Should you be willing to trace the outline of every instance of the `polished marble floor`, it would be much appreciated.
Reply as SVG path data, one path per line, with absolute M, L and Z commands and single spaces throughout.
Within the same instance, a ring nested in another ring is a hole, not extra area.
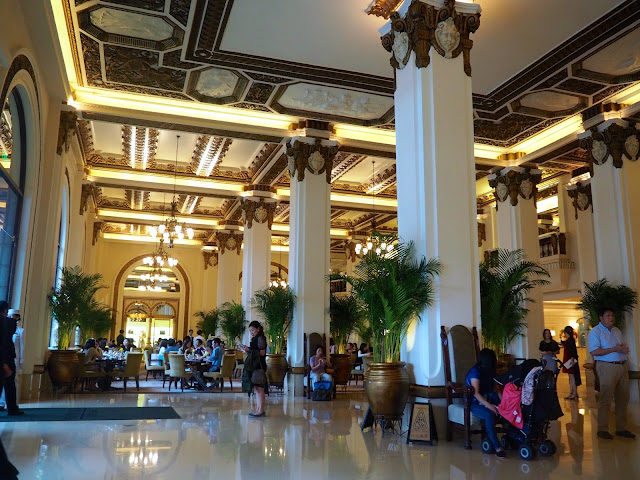
M 381 436 L 380 430 L 361 433 L 359 426 L 367 406 L 362 392 L 339 394 L 337 401 L 322 403 L 280 395 L 269 396 L 266 419 L 248 419 L 247 414 L 251 408 L 247 396 L 239 393 L 212 394 L 194 393 L 130 393 L 72 395 L 28 405 L 32 407 L 143 406 L 172 406 L 183 419 L 158 421 L 1 423 L 0 433 L 10 456 L 26 480 L 88 479 L 95 480 L 153 480 L 266 479 L 507 479 L 640 478 L 640 440 L 598 440 L 592 427 L 591 399 L 582 399 L 578 402 L 561 401 L 566 415 L 552 426 L 550 435 L 559 446 L 556 457 L 524 462 L 514 452 L 505 460 L 481 453 L 477 439 L 473 451 L 464 451 L 460 437 L 451 443 L 444 441 L 444 425 L 438 422 L 440 441 L 435 446 L 406 444 L 406 436 L 391 435 Z M 638 403 L 632 403 L 630 409 L 635 431 L 640 433 Z M 561 376 L 560 396 L 566 395 L 566 387 Z M 437 418 L 443 402 L 434 402 Z M 587 392 L 581 387 L 582 397 Z

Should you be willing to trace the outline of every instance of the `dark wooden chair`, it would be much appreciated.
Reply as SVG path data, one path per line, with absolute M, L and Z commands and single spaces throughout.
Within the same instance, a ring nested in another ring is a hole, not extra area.
M 326 339 L 326 334 L 312 333 L 308 335 L 304 333 L 304 347 L 305 369 L 305 376 L 303 382 L 307 398 L 311 398 L 312 385 L 311 380 L 311 368 L 309 364 L 311 353 L 315 353 L 314 349 L 316 349 L 318 345 L 324 346 L 325 352 L 328 352 L 328 347 Z M 332 381 L 334 399 L 337 397 L 337 391 L 335 382 Z
M 465 440 L 464 445 L 465 449 L 471 449 L 471 433 L 482 433 L 481 421 L 470 413 L 470 403 L 474 393 L 473 387 L 465 385 L 465 378 L 468 371 L 475 365 L 479 351 L 479 343 L 477 331 L 475 327 L 471 329 L 461 325 L 455 325 L 447 332 L 445 326 L 441 327 L 441 337 L 445 378 L 445 388 L 448 420 L 446 437 L 448 442 L 452 440 L 452 431 L 454 427 L 460 427 L 464 429 Z

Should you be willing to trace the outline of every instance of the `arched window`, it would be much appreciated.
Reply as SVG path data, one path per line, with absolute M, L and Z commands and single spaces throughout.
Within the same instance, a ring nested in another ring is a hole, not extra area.
M 8 96 L 0 112 L 0 299 L 6 299 L 11 305 L 12 299 L 16 256 L 22 207 L 24 197 L 26 152 L 26 132 L 24 110 L 23 104 L 18 91 L 14 89 Z

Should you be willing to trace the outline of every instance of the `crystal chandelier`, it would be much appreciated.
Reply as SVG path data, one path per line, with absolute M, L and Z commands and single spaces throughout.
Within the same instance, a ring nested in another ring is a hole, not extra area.
M 278 275 L 274 280 L 270 281 L 269 286 L 274 287 L 286 288 L 289 284 L 283 279 L 281 275 L 282 257 L 282 238 L 280 241 L 280 254 L 279 252 L 280 262 L 278 268 Z
M 166 252 L 163 247 L 164 240 L 161 237 L 158 249 L 150 255 L 142 259 L 144 265 L 151 267 L 151 272 L 141 275 L 141 282 L 137 289 L 144 291 L 162 291 L 163 289 L 157 284 L 163 282 L 165 283 L 169 281 L 169 277 L 163 272 L 162 267 L 166 265 L 173 267 L 177 265 L 178 261 Z
M 355 247 L 356 255 L 365 255 L 370 252 L 373 252 L 377 255 L 385 255 L 391 252 L 394 248 L 391 237 L 383 235 L 376 230 L 375 211 L 375 160 L 372 160 L 372 202 L 373 218 L 371 224 L 371 232 L 363 244 L 359 240 Z
M 174 174 L 174 187 L 173 196 L 171 204 L 170 216 L 163 221 L 158 227 L 151 227 L 149 230 L 150 235 L 154 238 L 161 236 L 162 240 L 168 244 L 168 248 L 173 248 L 175 239 L 184 240 L 186 230 L 186 236 L 190 239 L 194 239 L 194 231 L 183 222 L 180 222 L 177 218 L 178 206 L 178 202 L 176 198 L 176 188 L 177 166 L 178 158 L 179 134 L 176 137 L 176 150 Z

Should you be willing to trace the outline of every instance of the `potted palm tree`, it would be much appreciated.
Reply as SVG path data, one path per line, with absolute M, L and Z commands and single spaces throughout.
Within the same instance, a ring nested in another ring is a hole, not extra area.
M 387 253 L 379 254 L 372 250 L 365 254 L 360 262 L 355 268 L 353 276 L 342 274 L 331 275 L 332 279 L 343 279 L 351 285 L 353 291 L 364 307 L 364 314 L 371 328 L 373 341 L 373 361 L 368 364 L 364 382 L 365 392 L 374 416 L 379 419 L 389 421 L 401 418 L 409 393 L 409 377 L 405 367 L 405 363 L 400 361 L 400 350 L 411 323 L 420 320 L 420 313 L 433 304 L 435 299 L 433 279 L 441 271 L 441 265 L 437 259 L 416 258 L 413 242 L 405 243 L 401 242 L 394 236 L 384 236 L 377 234 L 380 242 L 397 246 Z
M 356 296 L 352 294 L 344 295 L 339 295 L 331 294 L 329 311 L 331 320 L 330 327 L 331 334 L 335 342 L 336 349 L 336 353 L 331 354 L 331 362 L 335 367 L 334 382 L 338 385 L 347 385 L 351 372 L 353 366 L 351 356 L 346 353 L 346 344 L 350 335 L 355 329 L 360 322 L 362 316 L 362 312 Z
M 57 350 L 52 351 L 48 363 L 48 369 L 53 385 L 57 387 L 70 386 L 76 371 L 77 357 L 76 351 L 69 349 L 70 340 L 76 326 L 80 326 L 81 330 L 86 334 L 92 331 L 94 318 L 99 317 L 100 321 L 104 320 L 97 311 L 109 309 L 94 299 L 95 294 L 103 287 L 100 283 L 102 278 L 101 274 L 85 274 L 79 266 L 62 268 L 62 279 L 59 286 L 54 288 L 48 297 L 53 317 L 57 322 Z
M 221 305 L 218 310 L 218 314 L 221 319 L 220 324 L 222 330 L 226 338 L 227 343 L 225 352 L 230 353 L 235 353 L 236 339 L 242 337 L 245 329 L 246 317 L 246 313 L 243 306 L 234 301 L 232 302 L 227 302 Z
M 211 310 L 203 310 L 195 312 L 194 316 L 200 319 L 196 325 L 198 329 L 202 330 L 205 338 L 207 338 L 211 335 L 215 336 L 218 328 L 219 314 L 219 309 L 213 309 Z
M 254 307 L 262 317 L 265 322 L 265 333 L 269 340 L 270 352 L 267 356 L 267 376 L 269 383 L 275 386 L 282 387 L 288 366 L 283 350 L 287 333 L 292 321 L 296 298 L 290 287 L 271 286 L 255 292 L 253 298 Z
M 510 361 L 507 355 L 507 348 L 514 339 L 522 335 L 522 330 L 526 325 L 526 317 L 529 311 L 525 304 L 534 301 L 527 295 L 535 288 L 549 283 L 546 279 L 538 277 L 549 277 L 549 273 L 538 263 L 526 260 L 526 256 L 521 249 L 512 251 L 504 249 L 498 249 L 493 255 L 480 265 L 481 322 L 483 342 L 485 346 L 494 350 L 509 365 Z
M 619 329 L 624 327 L 625 314 L 632 312 L 633 308 L 637 305 L 638 295 L 636 291 L 624 285 L 615 285 L 611 283 L 605 278 L 589 283 L 584 282 L 584 285 L 581 302 L 576 307 L 584 312 L 585 319 L 588 320 L 591 328 L 595 327 L 600 321 L 597 312 L 600 308 L 610 308 L 614 311 L 615 324 Z

